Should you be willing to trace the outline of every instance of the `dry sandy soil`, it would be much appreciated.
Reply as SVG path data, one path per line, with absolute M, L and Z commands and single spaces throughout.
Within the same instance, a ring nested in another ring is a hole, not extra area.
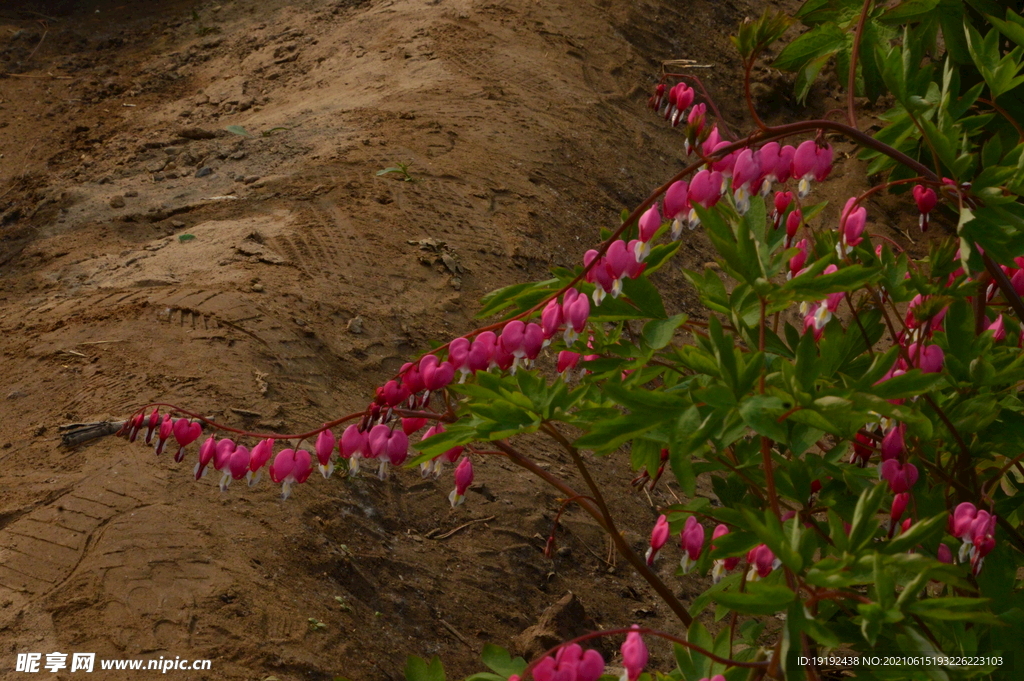
M 499 286 L 543 277 L 551 265 L 573 266 L 619 214 L 682 167 L 681 137 L 644 109 L 662 59 L 689 58 L 714 66 L 701 72 L 734 128 L 744 129 L 737 61 L 726 38 L 741 18 L 761 11 L 746 0 L 643 1 L 576 0 L 224 0 L 219 3 L 172 0 L 7 0 L 0 13 L 0 143 L 0 678 L 26 678 L 12 671 L 17 652 L 96 652 L 101 657 L 209 657 L 212 672 L 169 672 L 185 679 L 400 679 L 407 653 L 442 656 L 452 676 L 482 669 L 477 660 L 483 642 L 509 643 L 569 591 L 579 596 L 565 617 L 577 628 L 643 623 L 676 629 L 677 623 L 627 565 L 606 563 L 607 547 L 595 523 L 571 509 L 559 533 L 560 555 L 551 562 L 540 552 L 558 506 L 554 491 L 497 461 L 480 461 L 467 504 L 452 511 L 446 499 L 451 479 L 425 481 L 409 470 L 382 482 L 373 477 L 312 479 L 284 503 L 274 485 L 218 491 L 214 475 L 197 483 L 190 475 L 194 451 L 183 465 L 112 437 L 72 451 L 59 446 L 58 423 L 123 418 L 144 402 L 172 402 L 247 429 L 298 432 L 364 406 L 374 387 L 432 340 L 468 331 L 481 294 Z M 676 501 L 673 485 L 663 485 L 648 498 L 630 489 L 627 458 L 597 465 L 633 542 L 641 549 L 660 505 Z M 787 80 L 769 75 L 759 91 L 770 117 L 791 117 Z M 675 307 L 700 315 L 677 267 L 661 276 Z M 695 234 L 681 252 L 685 266 L 711 260 L 706 240 Z M 685 600 L 702 590 L 698 578 L 676 579 L 669 559 L 659 567 Z M 576 481 L 558 452 L 524 441 L 542 463 Z M 376 171 L 407 162 L 414 182 Z M 658 648 L 654 660 L 667 668 L 671 654 Z

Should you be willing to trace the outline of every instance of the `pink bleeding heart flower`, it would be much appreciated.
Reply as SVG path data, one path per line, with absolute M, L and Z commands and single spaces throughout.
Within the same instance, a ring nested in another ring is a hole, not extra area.
M 711 156 L 715 148 L 723 141 L 717 128 L 713 126 L 702 144 L 702 151 L 705 157 Z
M 671 127 L 676 127 L 683 118 L 683 114 L 692 103 L 694 98 L 694 90 L 684 83 L 680 83 L 673 89 L 675 93 L 674 104 L 670 118 Z
M 759 160 L 752 150 L 748 148 L 740 152 L 737 157 L 733 169 L 733 179 L 732 183 L 737 210 L 741 216 L 749 210 L 752 187 L 761 177 L 761 166 Z
M 457 446 L 448 450 L 437 456 L 429 462 L 420 463 L 421 475 L 425 478 L 432 474 L 436 477 L 439 477 L 443 470 L 444 463 L 454 463 L 463 452 L 464 446 Z M 439 423 L 427 430 L 420 441 L 424 441 L 433 436 L 445 432 L 443 425 Z
M 708 209 L 714 206 L 720 198 L 723 178 L 721 173 L 709 171 L 705 169 L 695 174 L 691 180 L 689 187 L 689 198 L 691 206 L 698 205 Z M 691 208 L 689 219 L 689 228 L 692 229 L 699 225 L 699 218 L 695 210 Z
M 646 554 L 647 565 L 653 565 L 659 551 L 665 544 L 670 534 L 669 524 L 665 515 L 660 515 L 655 524 L 652 530 L 649 548 Z
M 993 341 L 999 342 L 1005 339 L 1006 333 L 1003 319 L 1003 315 L 999 315 L 995 321 L 985 329 L 993 332 Z
M 222 472 L 227 468 L 230 456 L 235 450 L 237 446 L 231 439 L 223 439 L 218 442 L 214 453 L 213 466 L 217 471 Z
M 448 361 L 452 364 L 453 368 L 461 374 L 459 384 L 464 383 L 468 375 L 472 373 L 469 362 L 469 357 L 472 346 L 470 340 L 464 337 L 459 337 L 450 342 L 448 348 Z
M 953 561 L 952 553 L 949 547 L 945 544 L 941 543 L 938 548 L 936 557 L 941 562 L 947 564 L 951 564 Z
M 262 469 L 273 455 L 274 439 L 264 439 L 257 444 L 252 450 L 250 454 L 249 463 L 248 485 L 251 487 L 258 483 L 262 475 Z
M 649 243 L 654 237 L 661 225 L 661 216 L 659 212 L 657 204 L 654 204 L 642 215 L 638 222 L 638 234 L 639 238 L 634 253 L 635 261 L 642 262 L 649 255 L 650 251 Z
M 122 431 L 124 431 L 127 438 L 130 443 L 134 443 L 143 425 L 145 418 L 144 412 L 137 413 L 122 426 Z
M 666 83 L 659 83 L 656 87 L 654 96 L 653 94 L 648 102 L 648 106 L 655 111 L 660 111 L 662 104 L 665 100 Z
M 694 516 L 688 516 L 681 534 L 681 544 L 684 554 L 680 562 L 681 568 L 684 574 L 687 574 L 692 568 L 701 554 L 705 537 L 705 532 L 704 528 Z
M 547 341 L 556 335 L 561 328 L 563 317 L 563 312 L 562 307 L 557 298 L 552 298 L 546 305 L 541 316 L 541 326 L 544 338 Z
M 367 455 L 367 433 L 361 429 L 357 424 L 352 424 L 344 431 L 338 445 L 340 454 L 343 459 L 349 460 L 349 469 L 352 474 L 358 473 L 359 469 L 359 459 Z
M 520 363 L 526 366 L 537 357 L 543 345 L 544 337 L 542 327 L 534 323 L 525 324 L 520 320 L 512 320 L 504 326 L 499 342 L 503 350 L 513 356 L 511 370 L 514 374 Z
M 636 631 L 632 631 L 627 634 L 626 639 L 621 648 L 623 664 L 626 671 L 626 677 L 628 681 L 636 681 L 645 668 L 649 658 L 649 654 L 646 646 L 640 634 Z M 638 625 L 633 625 L 632 629 L 639 629 Z
M 747 577 L 747 581 L 756 581 L 768 576 L 772 570 L 778 567 L 780 563 L 775 557 L 773 553 L 766 544 L 761 544 L 747 553 L 747 561 L 750 566 Z
M 593 295 L 594 305 L 600 305 L 607 293 L 611 291 L 614 279 L 608 266 L 607 258 L 599 257 L 598 250 L 590 249 L 583 256 L 584 265 L 587 269 L 586 280 L 596 286 Z
M 889 430 L 883 439 L 880 447 L 881 453 L 881 459 L 883 462 L 891 459 L 896 459 L 900 458 L 905 450 L 905 443 L 904 438 L 905 424 L 898 424 Z
M 827 177 L 831 169 L 833 155 L 832 146 L 818 147 L 814 140 L 806 140 L 798 146 L 793 157 L 792 166 L 792 176 L 799 178 L 798 195 L 802 200 L 809 194 L 812 179 L 822 181 Z
M 159 428 L 156 444 L 154 450 L 157 456 L 161 455 L 164 451 L 167 440 L 171 437 L 175 423 L 169 416 L 163 420 Z
M 292 485 L 304 483 L 312 471 L 312 458 L 309 452 L 305 450 L 285 449 L 278 453 L 269 469 L 269 473 L 273 482 L 282 484 L 282 498 L 286 499 L 290 496 Z
M 499 370 L 504 371 L 511 369 L 516 360 L 511 351 L 507 350 L 505 346 L 498 341 L 494 347 L 491 359 L 491 365 L 498 368 Z
M 713 582 L 717 584 L 721 581 L 725 573 L 734 569 L 741 559 L 738 557 L 730 557 L 722 559 L 715 559 L 712 574 Z M 729 528 L 724 524 L 720 524 L 715 527 L 712 536 L 711 550 L 717 549 L 713 541 L 729 534 Z
M 827 145 L 823 147 L 817 146 L 815 152 L 815 156 L 814 177 L 816 181 L 821 182 L 825 180 L 831 172 L 834 156 L 834 152 L 831 145 Z
M 387 442 L 390 436 L 390 429 L 388 425 L 384 424 L 377 424 L 370 429 L 367 434 L 366 447 L 366 458 L 370 458 L 377 459 L 386 453 L 387 446 Z
M 687 118 L 687 132 L 686 130 L 687 142 L 684 149 L 688 155 L 691 149 L 702 136 L 704 132 L 706 124 L 706 104 L 700 103 L 691 108 Z
M 805 238 L 796 244 L 797 253 L 792 256 L 789 262 L 789 272 L 786 278 L 790 279 L 799 275 L 805 264 L 810 250 L 810 242 Z
M 777 142 L 769 142 L 762 146 L 757 152 L 757 157 L 761 170 L 761 179 L 760 194 L 765 197 L 770 193 L 774 184 L 778 179 L 776 173 L 776 169 L 779 163 L 780 144 Z
M 787 235 L 785 245 L 787 247 L 791 246 L 802 222 L 802 211 L 798 208 L 790 212 L 786 219 L 786 233 Z
M 984 559 L 995 547 L 994 533 L 998 517 L 983 510 L 979 510 L 970 528 L 970 536 L 973 547 L 970 552 L 970 560 L 973 574 L 977 575 L 981 570 Z
M 402 418 L 401 422 L 403 431 L 407 436 L 411 435 L 422 428 L 428 423 L 426 418 L 410 418 Z
M 915 185 L 912 191 L 912 194 L 920 214 L 919 223 L 922 232 L 927 231 L 929 224 L 929 214 L 935 207 L 937 203 L 937 197 L 935 191 L 931 188 L 927 188 L 921 185 Z
M 326 429 L 319 434 L 314 447 L 318 461 L 318 468 L 324 478 L 329 478 L 333 472 L 334 468 L 334 464 L 331 458 L 336 443 L 336 439 L 333 433 L 330 429 Z
M 978 516 L 979 510 L 971 502 L 962 502 L 955 509 L 949 520 L 949 530 L 952 535 L 962 540 L 963 544 L 960 549 L 958 559 L 961 564 L 967 559 L 968 552 L 973 549 L 972 526 Z
M 733 152 L 722 156 L 717 160 L 712 161 L 711 166 L 711 171 L 716 171 L 721 173 L 723 177 L 732 177 L 737 157 L 737 153 Z M 710 152 L 705 155 L 711 157 L 721 154 L 723 150 L 732 144 L 726 140 L 721 140 L 711 148 Z M 704 146 L 706 149 L 709 145 L 706 142 Z
M 588 297 L 579 293 L 575 288 L 570 288 L 563 294 L 562 311 L 566 324 L 564 339 L 567 345 L 571 346 L 585 328 L 590 312 L 590 301 Z
M 496 341 L 496 335 L 492 332 L 487 331 L 478 335 L 471 345 L 468 360 L 469 369 L 474 373 L 479 371 L 488 369 L 492 362 L 493 358 Z
M 175 456 L 175 462 L 179 463 L 183 460 L 185 453 L 185 448 L 200 437 L 202 433 L 202 425 L 197 422 L 192 422 L 183 418 L 174 421 L 173 434 L 175 439 L 179 445 L 179 449 Z
M 410 394 L 408 387 L 398 381 L 391 380 L 384 385 L 381 392 L 385 404 L 389 407 L 396 407 L 406 400 Z
M 893 526 L 902 518 L 908 504 L 910 497 L 909 493 L 904 492 L 895 495 L 892 504 L 890 512 L 890 520 Z
M 796 149 L 792 166 L 792 175 L 797 178 L 804 179 L 812 177 L 816 163 L 816 143 L 812 140 L 804 140 Z
M 569 381 L 571 370 L 576 368 L 579 362 L 581 354 L 571 351 L 566 350 L 559 352 L 557 359 L 557 370 L 564 380 Z
M 880 477 L 888 482 L 891 491 L 895 494 L 909 491 L 914 485 L 918 478 L 918 472 L 916 467 L 912 464 L 908 463 L 904 464 L 896 459 L 890 459 L 884 461 L 879 465 Z
M 780 148 L 778 162 L 775 169 L 775 173 L 778 182 L 783 183 L 787 182 L 793 175 L 793 165 L 796 153 L 796 148 L 790 145 L 785 145 Z
M 202 445 L 200 448 L 198 460 L 194 470 L 195 479 L 198 480 L 206 474 L 206 467 L 212 461 L 217 450 L 217 441 L 215 436 L 211 435 Z
M 854 247 L 860 244 L 863 240 L 861 236 L 866 226 L 866 210 L 863 206 L 854 208 L 842 216 L 840 222 L 840 230 L 841 244 L 846 244 L 846 254 L 850 253 Z M 851 206 L 848 202 L 847 207 Z
M 219 486 L 222 492 L 226 491 L 232 480 L 238 480 L 244 478 L 249 471 L 251 454 L 247 447 L 241 446 L 237 446 L 230 454 L 224 468 L 219 470 L 222 474 Z
M 688 193 L 688 183 L 684 181 L 675 181 L 666 192 L 663 200 L 665 218 L 672 221 L 670 236 L 673 241 L 680 237 L 684 220 L 688 215 L 690 208 Z
M 853 444 L 853 449 L 851 456 L 850 463 L 862 468 L 866 467 L 872 452 L 872 439 L 863 433 L 858 433 L 855 438 Z
M 400 466 L 407 460 L 409 443 L 408 437 L 402 429 L 392 430 L 388 440 L 386 450 L 387 456 L 392 466 Z
M 159 412 L 158 408 L 154 408 L 146 422 L 146 429 L 144 441 L 145 445 L 153 445 L 152 439 L 154 434 L 163 420 Z
M 532 322 L 527 324 L 524 333 L 524 342 L 523 347 L 525 356 L 524 359 L 527 363 L 537 358 L 544 345 L 545 336 L 544 338 L 542 327 L 536 323 Z
M 800 310 L 805 316 L 805 332 L 813 328 L 815 340 L 820 339 L 824 328 L 832 318 L 833 314 L 841 303 L 844 294 L 840 292 L 827 295 L 825 300 L 815 304 L 810 304 L 806 302 L 801 303 Z M 826 275 L 839 271 L 835 264 L 827 266 L 821 274 Z
M 609 292 L 613 298 L 617 298 L 622 292 L 623 280 L 627 278 L 635 278 L 640 265 L 635 255 L 627 246 L 626 242 L 617 239 L 610 245 L 606 254 L 606 258 L 613 279 L 611 288 Z
M 941 372 L 944 365 L 944 353 L 941 347 L 937 345 L 928 345 L 919 350 L 916 343 L 908 347 L 908 354 L 914 362 L 917 368 L 920 368 L 923 373 L 936 373 Z
M 793 201 L 793 192 L 776 192 L 773 200 L 774 208 L 773 217 L 773 229 L 778 229 L 781 225 L 786 212 Z
M 463 503 L 465 499 L 465 494 L 474 479 L 473 468 L 470 458 L 466 456 L 460 462 L 456 468 L 454 476 L 455 480 L 455 489 L 449 494 L 449 500 L 453 508 Z
M 414 395 L 423 391 L 425 387 L 422 378 L 420 374 L 418 365 L 410 362 L 403 365 L 399 373 L 401 377 L 403 386 L 408 390 L 410 395 Z
M 422 377 L 425 388 L 429 391 L 436 391 L 444 388 L 453 381 L 455 369 L 450 362 L 440 362 L 435 355 L 427 354 L 421 360 L 419 366 L 419 372 Z

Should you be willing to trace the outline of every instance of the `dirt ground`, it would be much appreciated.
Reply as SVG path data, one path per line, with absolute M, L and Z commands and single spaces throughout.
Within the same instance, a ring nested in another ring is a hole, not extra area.
M 689 58 L 713 67 L 699 71 L 735 129 L 745 129 L 737 59 L 727 40 L 739 20 L 762 9 L 744 0 L 610 2 L 470 0 L 224 0 L 218 3 L 175 0 L 7 0 L 0 13 L 0 143 L 0 679 L 26 678 L 12 671 L 17 652 L 94 652 L 104 658 L 211 658 L 212 672 L 169 672 L 183 679 L 401 679 L 406 654 L 441 655 L 452 677 L 483 669 L 477 661 L 483 642 L 509 644 L 565 594 L 579 598 L 562 614 L 578 626 L 606 628 L 636 622 L 677 630 L 678 624 L 626 564 L 607 561 L 607 544 L 593 521 L 570 509 L 559 533 L 560 556 L 548 561 L 541 552 L 559 503 L 553 490 L 498 461 L 481 461 L 467 503 L 453 511 L 447 501 L 451 478 L 423 481 L 415 471 L 401 471 L 383 483 L 372 476 L 313 478 L 284 503 L 273 484 L 217 490 L 215 476 L 193 480 L 194 450 L 183 464 L 111 438 L 72 451 L 59 447 L 58 423 L 123 418 L 144 402 L 172 402 L 247 429 L 299 432 L 364 406 L 376 385 L 429 343 L 468 331 L 481 294 L 499 286 L 543 277 L 551 265 L 574 266 L 623 209 L 633 207 L 683 164 L 681 137 L 644 109 L 662 59 Z M 627 457 L 596 464 L 632 541 L 642 550 L 658 506 L 677 501 L 675 484 L 663 484 L 650 497 L 630 491 Z M 793 117 L 786 79 L 766 74 L 757 92 L 771 119 Z M 677 267 L 660 276 L 676 308 L 700 315 Z M 567 460 L 537 441 L 521 445 L 578 485 Z M 674 578 L 672 558 L 659 566 L 684 600 L 700 592 L 699 578 Z M 699 233 L 686 242 L 680 260 L 690 267 L 712 259 Z M 414 182 L 376 172 L 406 162 Z M 670 667 L 670 650 L 655 648 L 654 664 Z M 127 679 L 129 672 L 96 672 L 100 678 Z

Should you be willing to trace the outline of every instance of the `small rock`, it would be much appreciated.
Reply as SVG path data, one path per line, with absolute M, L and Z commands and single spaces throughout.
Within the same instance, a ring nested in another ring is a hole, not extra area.
M 124 197 L 120 195 L 116 195 L 110 198 L 109 203 L 110 207 L 117 209 L 125 207 L 126 203 Z
M 526 629 L 513 639 L 512 643 L 515 650 L 529 659 L 534 657 L 562 642 L 596 629 L 595 623 L 587 614 L 582 603 L 573 593 L 569 592 L 564 597 L 544 611 L 537 624 Z
M 172 220 L 171 222 L 171 226 L 176 229 L 184 228 L 186 225 L 186 223 L 182 221 L 178 220 Z
M 124 197 L 132 198 L 138 196 L 138 192 L 134 190 L 129 190 L 124 193 Z
M 251 290 L 255 292 L 262 292 L 264 291 L 264 287 L 261 283 L 256 283 L 251 286 Z
M 22 398 L 27 396 L 27 394 L 24 390 L 20 389 L 15 389 L 7 394 L 7 399 L 12 400 Z
M 160 173 L 158 173 L 153 175 L 153 180 L 157 182 L 158 182 L 162 181 L 166 179 L 164 175 Z
M 255 175 L 251 175 L 253 176 L 247 176 L 243 181 L 244 184 L 251 184 L 259 180 L 261 176 Z
M 146 168 L 151 172 L 156 173 L 162 171 L 168 163 L 167 159 L 162 159 L 151 164 Z
M 570 557 L 572 555 L 572 551 L 570 547 L 561 547 L 556 552 L 559 557 L 566 558 Z
M 347 325 L 347 330 L 351 333 L 355 334 L 359 334 L 363 333 L 363 321 L 360 316 L 356 316 L 349 321 Z
M 243 149 L 230 155 L 230 159 L 235 160 L 241 160 L 246 157 L 246 153 Z
M 205 166 L 196 171 L 195 176 L 196 178 L 200 178 L 208 176 L 213 173 L 213 169 L 209 166 Z

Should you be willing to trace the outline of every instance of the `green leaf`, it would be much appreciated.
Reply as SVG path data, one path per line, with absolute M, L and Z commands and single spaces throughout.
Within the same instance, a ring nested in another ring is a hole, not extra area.
M 788 587 L 780 585 L 769 585 L 764 582 L 759 581 L 747 583 L 748 591 L 744 593 L 728 591 L 721 592 L 715 596 L 714 600 L 720 604 L 742 614 L 761 615 L 771 615 L 786 609 L 795 598 L 795 594 Z
M 874 387 L 873 394 L 886 400 L 910 398 L 930 391 L 937 388 L 941 384 L 945 382 L 944 376 L 940 373 L 924 373 L 919 369 L 914 369 L 904 374 L 887 380 Z
M 999 624 L 1000 620 L 987 609 L 991 601 L 986 598 L 956 597 L 942 597 L 917 600 L 908 605 L 906 610 L 923 617 L 931 619 L 953 621 L 971 621 L 980 623 Z
M 192 234 L 186 233 L 178 236 L 179 242 L 187 242 L 195 239 L 196 237 Z
M 688 319 L 687 314 L 678 314 L 665 319 L 658 319 L 648 322 L 644 327 L 642 334 L 644 339 L 650 347 L 656 350 L 663 348 L 668 345 L 671 341 L 676 329 Z
M 945 527 L 947 515 L 943 514 L 913 524 L 910 529 L 889 541 L 882 549 L 887 553 L 893 554 L 909 550 L 920 544 L 926 544 L 941 533 Z
M 739 413 L 745 423 L 759 434 L 778 442 L 788 443 L 788 432 L 786 427 L 783 423 L 779 423 L 777 419 L 786 411 L 781 400 L 777 397 L 765 395 L 756 395 L 745 398 L 739 405 Z
M 488 643 L 484 645 L 481 655 L 482 662 L 490 669 L 506 678 L 514 674 L 521 675 L 527 664 L 524 658 L 520 657 L 512 658 L 509 652 L 505 649 L 499 646 Z
M 410 655 L 407 659 L 405 674 L 406 681 L 445 681 L 445 675 L 442 664 L 439 657 L 435 656 L 428 662 L 416 656 Z
M 843 46 L 845 38 L 844 32 L 835 23 L 827 22 L 816 27 L 806 32 L 789 43 L 775 59 L 772 64 L 775 68 L 788 71 L 796 71 L 803 68 L 813 60 L 829 57 Z
M 938 4 L 939 0 L 905 0 L 897 6 L 883 13 L 878 19 L 880 21 L 897 24 L 901 24 L 910 21 L 919 20 L 929 13 L 933 11 Z
M 659 291 L 649 280 L 646 276 L 641 276 L 635 279 L 623 279 L 623 295 L 639 309 L 644 316 L 660 319 L 664 319 L 667 315 Z
M 243 126 L 239 125 L 230 125 L 225 128 L 225 130 L 233 134 L 245 137 L 253 137 Z
M 854 513 L 853 520 L 849 534 L 849 547 L 851 552 L 857 552 L 870 541 L 877 527 L 877 523 L 874 517 L 888 489 L 885 484 L 877 484 L 870 488 L 863 491 L 858 500 Z

